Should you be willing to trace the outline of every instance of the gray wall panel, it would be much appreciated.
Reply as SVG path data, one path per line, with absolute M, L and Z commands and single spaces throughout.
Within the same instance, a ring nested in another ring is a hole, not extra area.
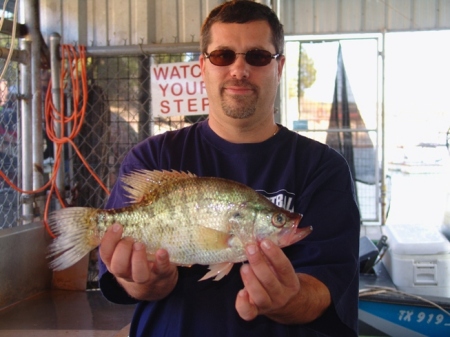
M 450 29 L 450 1 L 446 0 L 440 0 L 439 2 L 438 0 L 439 7 L 438 16 L 438 20 L 437 24 L 440 26 L 447 27 L 447 29 Z
M 351 32 L 357 29 L 362 30 L 363 26 L 362 19 L 364 18 L 363 14 L 362 1 L 346 0 L 342 0 L 340 10 L 339 8 L 340 16 L 340 24 L 338 30 L 346 32 Z
M 315 32 L 310 33 L 321 32 L 325 31 L 330 32 L 337 31 L 340 23 L 340 7 L 339 5 L 340 1 L 336 0 L 325 0 L 323 1 L 315 1 L 314 4 L 315 12 L 313 16 L 315 22 L 314 26 Z
M 0 230 L 0 305 L 0 309 L 50 288 L 51 284 L 52 273 L 48 266 L 48 260 L 46 256 L 48 253 L 48 246 L 50 242 L 50 237 L 46 232 L 42 223 L 34 223 L 26 226 L 22 226 Z
M 61 33 L 64 43 L 76 42 L 93 46 L 105 46 L 109 45 L 120 46 L 125 44 L 174 43 L 199 42 L 199 30 L 204 19 L 210 10 L 222 2 L 221 0 L 132 0 L 128 1 L 116 0 L 76 0 L 72 1 L 56 0 L 41 0 L 40 4 L 42 33 L 46 38 L 53 32 Z M 450 0 L 271 0 L 274 10 L 278 11 L 287 35 L 296 35 L 388 32 L 418 30 L 450 29 Z
M 383 30 L 386 13 L 386 6 L 380 1 L 363 1 L 364 11 L 362 14 L 362 19 L 363 24 L 362 29 L 364 31 L 375 32 L 379 32 Z

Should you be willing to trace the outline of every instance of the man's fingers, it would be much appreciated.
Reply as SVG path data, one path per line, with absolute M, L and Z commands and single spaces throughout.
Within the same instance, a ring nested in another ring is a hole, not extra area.
M 169 256 L 167 251 L 163 249 L 159 249 L 155 254 L 155 263 L 153 268 L 155 273 L 162 275 L 170 273 L 175 266 L 170 263 Z
M 109 227 L 105 233 L 104 237 L 102 239 L 99 249 L 99 253 L 102 260 L 109 269 L 109 267 L 116 247 L 122 236 L 123 230 L 122 226 L 118 224 L 114 224 Z
M 270 260 L 261 251 L 258 246 L 254 245 L 248 245 L 246 249 L 248 260 L 252 269 L 248 268 L 255 276 L 258 282 L 250 281 L 246 285 L 248 290 L 251 295 L 258 293 L 258 294 L 262 293 L 262 288 L 266 290 L 270 290 L 272 292 L 277 291 L 280 287 L 280 283 L 274 270 Z M 245 281 L 246 275 L 243 275 L 244 285 Z M 255 304 L 260 302 L 255 299 Z M 242 268 L 241 271 L 246 271 L 246 269 Z
M 261 309 L 265 309 L 271 305 L 272 301 L 266 288 L 264 284 L 261 283 L 257 276 L 254 272 L 253 268 L 249 264 L 245 264 L 240 268 L 241 275 L 245 288 L 246 292 L 251 300 L 252 304 L 255 306 L 256 310 Z
M 150 270 L 149 263 L 147 260 L 147 255 L 144 243 L 139 242 L 133 243 L 133 250 L 131 258 L 131 266 L 132 280 L 137 283 L 143 283 L 147 282 L 150 278 Z
M 261 249 L 270 265 L 271 268 L 276 276 L 278 281 L 285 286 L 289 286 L 298 282 L 298 278 L 293 268 L 291 263 L 287 257 L 279 247 L 275 245 L 272 241 L 268 240 L 264 240 L 261 244 Z
M 133 251 L 134 240 L 130 238 L 124 238 L 117 243 L 114 253 L 112 257 L 110 266 L 109 268 L 111 273 L 115 275 L 116 277 L 120 277 L 125 279 L 130 280 L 131 274 L 131 265 L 130 263 Z
M 250 306 L 241 300 L 237 299 L 236 309 L 239 303 L 241 317 L 248 316 L 244 313 L 255 309 L 259 315 L 268 313 L 284 306 L 299 290 L 299 280 L 290 262 L 281 249 L 272 242 L 268 240 L 263 240 L 260 245 L 251 244 L 246 247 L 246 253 L 248 260 L 248 264 L 241 266 L 241 275 L 249 301 Z
M 241 289 L 243 290 L 240 290 L 236 298 L 236 300 L 235 307 L 238 313 L 241 318 L 247 321 L 253 320 L 258 315 L 258 311 L 257 307 L 253 304 L 251 303 L 249 295 L 246 289 Z

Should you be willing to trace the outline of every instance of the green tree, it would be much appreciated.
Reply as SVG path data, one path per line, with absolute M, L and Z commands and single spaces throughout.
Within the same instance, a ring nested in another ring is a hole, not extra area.
M 302 47 L 302 43 L 298 41 L 299 42 L 290 42 L 293 43 L 298 44 L 298 56 L 296 60 L 297 63 L 296 66 L 290 65 L 289 69 L 297 69 L 296 75 L 292 75 L 289 84 L 289 97 L 302 97 L 304 93 L 304 90 L 312 86 L 316 79 L 316 70 L 314 65 L 314 61 L 309 57 Z

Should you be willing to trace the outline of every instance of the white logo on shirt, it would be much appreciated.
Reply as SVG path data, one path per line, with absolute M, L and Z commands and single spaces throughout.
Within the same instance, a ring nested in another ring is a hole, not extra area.
M 273 203 L 279 207 L 283 208 L 291 212 L 294 212 L 294 193 L 291 193 L 285 190 L 281 190 L 276 192 L 268 193 L 269 192 L 259 190 L 258 192 L 264 195 Z

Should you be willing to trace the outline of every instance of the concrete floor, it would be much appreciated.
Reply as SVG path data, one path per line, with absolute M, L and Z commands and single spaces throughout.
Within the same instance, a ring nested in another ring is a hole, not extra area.
M 105 300 L 99 291 L 78 292 L 74 291 L 47 291 L 0 311 L 0 337 L 69 337 L 128 337 L 129 324 L 134 310 L 134 306 L 116 305 Z

